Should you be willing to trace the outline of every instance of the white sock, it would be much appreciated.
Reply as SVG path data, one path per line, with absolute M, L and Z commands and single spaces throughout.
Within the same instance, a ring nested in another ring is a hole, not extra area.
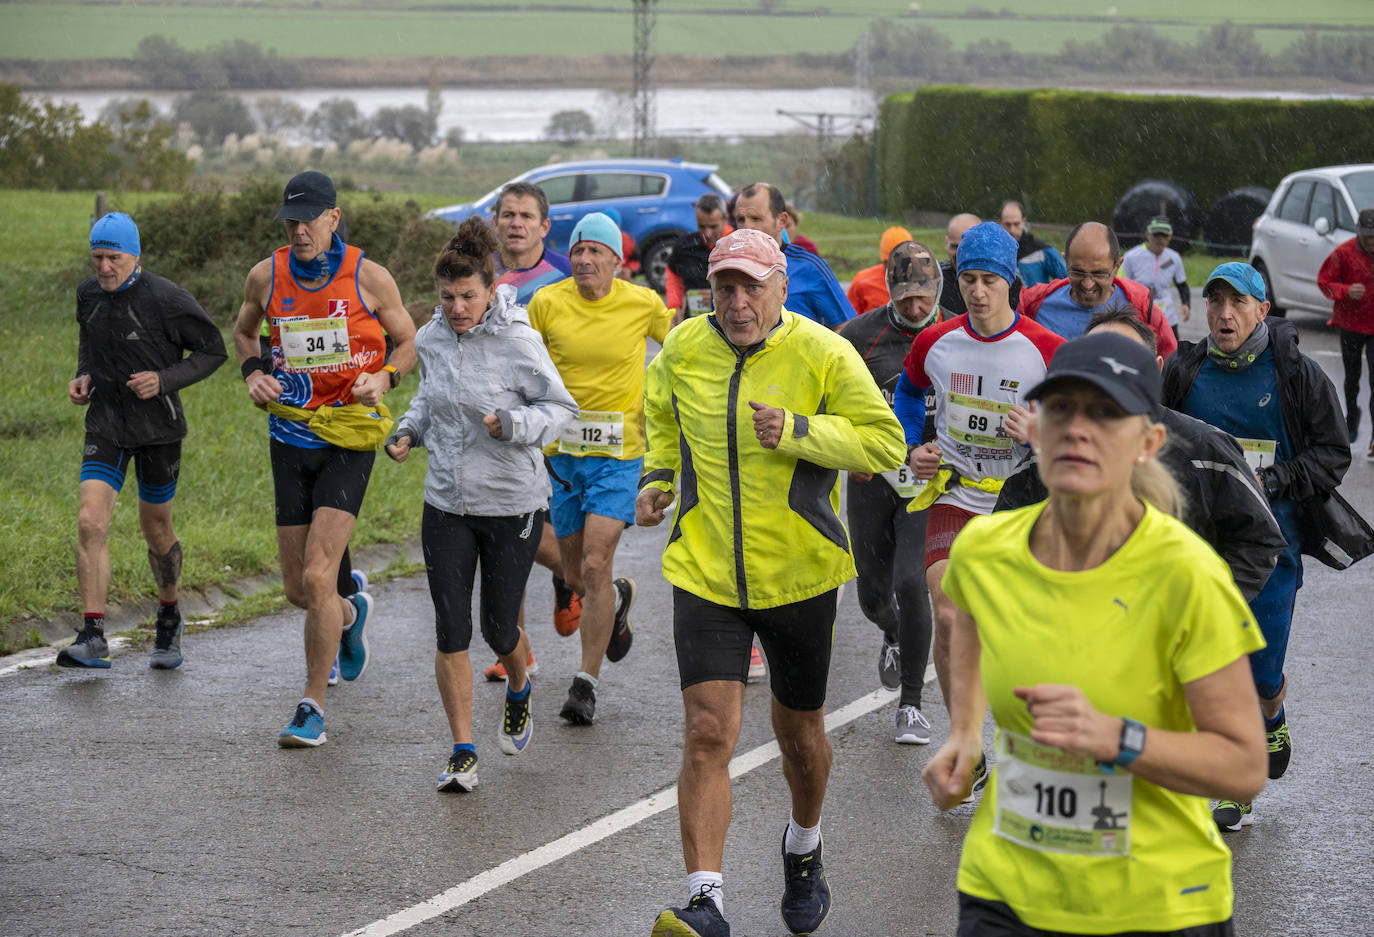
M 307 697 L 301 699 L 300 703 L 309 705 L 323 716 L 323 711 L 322 706 L 313 699 Z
M 591 685 L 594 691 L 599 686 L 599 682 L 598 678 L 592 676 L 584 671 L 579 671 L 576 676 L 585 680 Z
M 710 871 L 697 871 L 689 874 L 688 879 L 689 900 L 699 894 L 706 894 L 715 904 L 723 917 L 723 877 L 720 872 Z
M 819 822 L 811 828 L 802 828 L 795 819 L 790 817 L 785 837 L 785 851 L 790 854 L 797 855 L 803 855 L 814 851 L 820 843 L 820 826 Z

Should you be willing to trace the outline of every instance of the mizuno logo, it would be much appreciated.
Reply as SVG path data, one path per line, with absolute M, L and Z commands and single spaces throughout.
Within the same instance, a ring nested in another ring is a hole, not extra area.
M 1103 357 L 1099 359 L 1112 368 L 1114 374 L 1120 375 L 1124 372 L 1134 375 L 1139 375 L 1139 370 L 1121 363 L 1112 357 Z

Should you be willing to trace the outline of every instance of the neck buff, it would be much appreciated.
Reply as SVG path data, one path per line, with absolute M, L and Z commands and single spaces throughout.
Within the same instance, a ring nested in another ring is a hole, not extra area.
M 910 319 L 900 313 L 897 308 L 895 301 L 892 306 L 892 313 L 895 321 L 909 329 L 920 330 L 930 324 L 938 317 L 940 310 L 938 303 L 932 306 L 931 312 L 924 317 L 920 321 Z
M 298 280 L 313 281 L 333 276 L 341 266 L 345 247 L 344 243 L 336 231 L 332 236 L 331 247 L 307 263 L 299 261 L 293 251 L 289 256 L 289 269 Z
M 141 264 L 137 264 L 129 277 L 121 284 L 114 289 L 113 292 L 121 292 L 130 288 L 137 282 L 141 274 Z
M 1268 345 L 1269 332 L 1266 321 L 1261 319 L 1248 339 L 1234 353 L 1226 353 L 1217 348 L 1209 335 L 1208 342 L 1208 357 L 1221 368 L 1228 371 L 1240 371 L 1250 367 Z

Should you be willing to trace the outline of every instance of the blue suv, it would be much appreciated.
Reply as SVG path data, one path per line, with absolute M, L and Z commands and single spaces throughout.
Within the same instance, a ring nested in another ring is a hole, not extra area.
M 622 229 L 635 239 L 641 270 L 651 288 L 664 289 L 667 259 L 673 241 L 682 234 L 696 230 L 694 203 L 702 194 L 717 193 L 728 200 L 733 190 L 715 174 L 716 165 L 684 162 L 680 159 L 605 159 L 548 164 L 525 172 L 509 181 L 526 181 L 538 184 L 548 197 L 551 228 L 545 244 L 564 254 L 573 228 L 583 215 L 613 208 L 620 218 Z M 457 224 L 475 213 L 491 221 L 501 186 L 475 201 L 435 209 L 427 214 Z

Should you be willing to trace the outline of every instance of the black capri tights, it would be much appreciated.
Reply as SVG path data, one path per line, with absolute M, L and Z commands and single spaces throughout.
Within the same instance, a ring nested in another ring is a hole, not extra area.
M 437 649 L 444 654 L 468 651 L 472 635 L 472 602 L 474 582 L 479 561 L 481 569 L 481 631 L 487 643 L 499 656 L 511 653 L 518 643 L 518 617 L 521 602 L 548 512 L 540 511 L 518 516 L 490 517 L 452 514 L 425 503 L 422 520 L 422 545 L 431 596 L 435 608 Z

